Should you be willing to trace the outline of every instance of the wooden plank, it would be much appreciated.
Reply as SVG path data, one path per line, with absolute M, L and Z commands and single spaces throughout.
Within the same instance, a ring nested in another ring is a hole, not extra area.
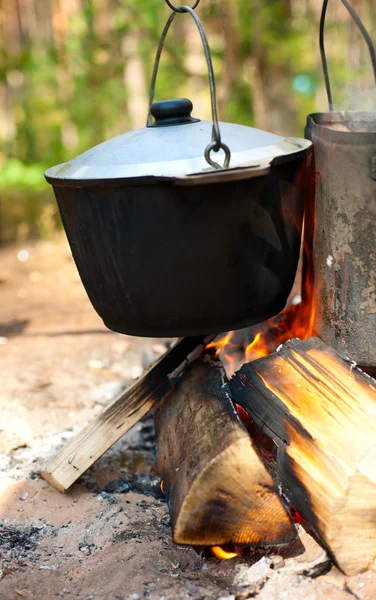
M 278 472 L 285 493 L 321 539 L 342 571 L 351 576 L 368 567 L 376 557 L 376 382 L 349 361 L 345 361 L 333 350 L 315 337 L 303 342 L 297 339 L 290 340 L 271 355 L 243 366 L 229 382 L 229 388 L 235 400 L 278 445 Z
M 64 492 L 115 443 L 149 411 L 170 389 L 174 385 L 188 363 L 200 354 L 213 336 L 197 336 L 181 339 L 170 349 L 139 379 L 129 388 L 121 394 L 110 404 L 91 422 L 50 459 L 40 473 L 43 478 L 59 491 Z
M 176 386 L 157 407 L 155 418 L 156 423 L 158 468 L 164 483 L 170 514 L 174 541 L 179 544 L 218 546 L 224 544 L 273 545 L 290 541 L 295 537 L 296 531 L 274 487 L 272 479 L 252 445 L 249 435 L 241 423 L 228 393 L 223 387 L 225 376 L 221 364 L 206 356 L 193 363 Z

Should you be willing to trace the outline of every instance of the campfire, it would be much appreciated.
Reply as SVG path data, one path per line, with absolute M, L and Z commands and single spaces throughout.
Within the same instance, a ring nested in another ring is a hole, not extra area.
M 198 231 L 192 212 L 205 210 L 207 195 L 215 190 L 221 207 L 229 208 L 228 196 L 234 184 L 238 193 L 244 194 L 244 221 L 252 213 L 263 229 L 263 237 L 248 222 L 235 224 L 229 240 L 240 254 L 246 253 L 247 279 L 254 269 L 258 297 L 251 311 L 252 282 L 233 277 L 236 293 L 224 285 L 227 302 L 241 303 L 249 313 L 236 315 L 236 322 L 257 323 L 262 315 L 279 314 L 252 326 L 218 335 L 208 334 L 181 338 L 130 388 L 111 404 L 48 462 L 41 475 L 60 491 L 66 491 L 113 444 L 151 409 L 155 409 L 157 462 L 171 517 L 172 538 L 179 545 L 206 546 L 219 558 L 232 559 L 245 547 L 274 547 L 291 542 L 297 535 L 294 521 L 305 522 L 344 574 L 353 575 L 369 567 L 376 557 L 376 381 L 357 366 L 374 367 L 376 319 L 374 283 L 375 226 L 359 241 L 364 221 L 372 223 L 371 209 L 375 196 L 374 156 L 375 115 L 350 117 L 344 113 L 309 115 L 306 136 L 314 142 L 315 165 L 310 142 L 272 141 L 279 154 L 248 167 L 237 163 L 229 169 L 230 149 L 221 142 L 216 118 L 214 83 L 212 87 L 213 141 L 207 145 L 206 161 L 218 171 L 151 173 L 142 165 L 142 178 L 149 177 L 143 192 L 154 202 L 151 183 L 161 187 L 157 194 L 173 196 L 174 211 L 182 205 L 187 212 L 164 229 L 173 230 L 176 224 L 193 222 L 192 231 Z M 134 312 L 128 314 L 119 300 L 122 269 L 135 273 L 134 289 L 145 289 L 145 281 L 152 277 L 160 280 L 152 261 L 141 256 L 139 264 L 151 269 L 140 286 L 140 268 L 129 268 L 119 208 L 133 193 L 137 201 L 125 210 L 124 231 L 134 213 L 141 229 L 146 225 L 151 234 L 158 229 L 150 226 L 150 213 L 139 211 L 138 188 L 131 177 L 126 193 L 102 176 L 100 186 L 85 162 L 91 154 L 48 171 L 73 243 L 71 247 L 90 296 L 100 315 L 104 306 L 104 321 L 117 331 L 146 334 L 155 319 L 160 334 L 180 325 L 179 310 L 192 313 L 184 325 L 190 333 L 202 331 L 201 315 L 212 308 L 213 315 L 221 311 L 219 293 L 226 275 L 213 278 L 218 289 L 211 296 L 208 284 L 211 264 L 237 269 L 244 256 L 221 256 L 221 261 L 211 263 L 212 246 L 203 227 L 203 242 L 192 244 L 201 268 L 192 269 L 190 254 L 185 254 L 186 267 L 173 272 L 181 277 L 165 301 L 143 294 L 143 309 L 131 298 L 132 288 L 126 299 Z M 194 144 L 194 128 L 199 121 L 190 116 L 191 103 L 183 98 L 151 105 L 147 127 L 155 127 L 163 137 L 163 129 L 172 124 L 174 131 L 184 126 L 191 135 L 184 146 Z M 301 292 L 280 311 L 282 295 L 291 287 L 302 236 Z M 113 231 L 121 232 L 112 257 L 97 246 L 103 227 L 115 217 Z M 106 288 L 94 284 L 99 263 L 113 283 Z M 223 169 L 210 158 L 221 147 L 226 153 Z M 361 198 L 363 216 L 359 225 L 353 199 Z M 180 301 L 178 295 L 190 276 L 190 295 Z M 131 329 L 149 310 L 152 318 L 146 325 Z M 76 170 L 90 174 L 78 184 Z M 115 197 L 118 213 L 107 212 Z M 304 228 L 302 233 L 302 198 L 305 198 Z M 264 290 L 272 299 L 264 303 L 260 299 Z M 249 195 L 258 196 L 250 211 Z M 186 199 L 195 185 L 196 199 Z M 159 60 L 155 63 L 151 99 Z M 123 186 L 131 166 L 122 178 L 116 173 Z M 164 37 L 176 13 L 167 21 Z M 117 322 L 113 318 L 111 301 L 117 312 Z M 98 261 L 86 259 L 97 252 Z M 217 251 L 227 253 L 226 243 Z M 188 243 L 179 243 L 185 253 Z M 209 315 L 207 322 L 219 322 Z M 162 203 L 156 202 L 156 215 Z
M 210 547 L 213 554 L 221 559 L 232 559 L 249 546 L 276 546 L 290 542 L 297 535 L 294 522 L 304 520 L 315 533 L 336 563 L 347 574 L 356 573 L 369 566 L 376 556 L 375 487 L 376 382 L 349 360 L 344 359 L 313 335 L 315 297 L 312 276 L 312 254 L 305 243 L 302 300 L 293 298 L 289 306 L 278 316 L 258 326 L 217 336 L 181 339 L 142 377 L 49 461 L 41 475 L 60 490 L 65 492 L 78 477 L 135 423 L 155 405 L 155 416 L 158 466 L 170 512 L 173 538 L 176 543 Z

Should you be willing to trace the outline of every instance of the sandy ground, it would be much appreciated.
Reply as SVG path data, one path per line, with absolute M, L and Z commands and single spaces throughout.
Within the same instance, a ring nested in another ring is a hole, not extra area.
M 124 387 L 133 381 L 165 348 L 165 340 L 132 338 L 107 331 L 87 300 L 65 241 L 62 237 L 57 240 L 2 250 L 0 254 L 0 355 L 2 391 L 0 401 L 0 599 L 9 600 L 24 598 L 77 598 L 81 600 L 137 600 L 141 599 L 243 600 L 256 597 L 260 600 L 338 600 L 346 599 L 371 600 L 376 599 L 376 571 L 372 570 L 352 578 L 345 578 L 333 567 L 320 546 L 300 527 L 300 541 L 284 548 L 248 552 L 245 556 L 223 562 L 198 549 L 175 546 L 171 540 L 168 511 L 160 487 L 156 470 L 152 418 L 148 417 L 125 436 L 64 496 L 39 478 L 39 470 L 45 459 L 94 416 Z

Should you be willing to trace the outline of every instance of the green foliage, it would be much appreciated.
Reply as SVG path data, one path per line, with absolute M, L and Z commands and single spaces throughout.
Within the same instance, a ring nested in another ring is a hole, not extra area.
M 47 189 L 47 184 L 44 177 L 44 167 L 40 164 L 34 164 L 28 165 L 15 158 L 10 158 L 2 168 L 0 182 L 0 192 L 3 192 L 7 190 L 21 191 L 41 191 Z
M 56 209 L 51 191 L 45 183 L 43 175 L 45 168 L 63 162 L 102 141 L 133 127 L 128 102 L 135 82 L 124 78 L 125 68 L 135 56 L 140 57 L 145 71 L 145 86 L 147 90 L 159 36 L 169 13 L 163 0 L 109 0 L 105 3 L 94 0 L 81 0 L 81 11 L 54 14 L 57 9 L 66 10 L 64 3 L 47 2 L 50 11 L 33 13 L 39 29 L 32 25 L 26 35 L 20 35 L 17 52 L 7 39 L 0 49 L 0 93 L 0 100 L 5 122 L 12 124 L 0 140 L 0 177 L 2 238 L 5 227 L 15 227 L 14 233 L 6 234 L 7 239 L 18 234 L 22 218 L 35 223 L 27 228 L 28 233 L 44 234 L 49 230 L 42 224 L 47 205 L 51 207 L 50 221 L 56 221 Z M 324 97 L 318 49 L 318 13 L 312 14 L 307 2 L 297 15 L 291 10 L 298 5 L 287 0 L 202 0 L 198 9 L 211 45 L 220 99 L 226 98 L 220 112 L 231 121 L 258 126 L 254 100 L 262 87 L 267 98 L 270 112 L 283 111 L 287 104 L 291 107 L 293 125 L 291 135 L 302 135 L 306 113 L 327 107 L 316 106 L 316 99 Z M 191 93 L 195 65 L 186 66 L 191 46 L 181 22 L 189 15 L 178 15 L 169 33 L 160 65 L 156 95 L 160 99 Z M 330 70 L 337 99 L 343 99 L 350 80 L 360 80 L 368 70 L 365 60 L 349 71 L 348 54 L 342 50 L 348 43 L 348 24 L 329 20 L 326 29 L 327 39 L 331 39 Z M 207 77 L 200 65 L 193 90 L 208 90 Z M 230 51 L 236 58 L 232 73 L 225 72 Z M 361 0 L 362 4 L 372 22 L 371 0 Z M 254 76 L 254 62 L 259 61 L 259 72 Z M 23 16 L 23 27 L 28 27 L 27 16 Z M 226 79 L 231 80 L 230 89 L 226 89 Z M 6 211 L 14 215 L 7 222 Z M 22 8 L 21 0 L 13 1 Z M 23 214 L 21 207 L 23 201 L 26 207 Z M 36 8 L 31 4 L 29 14 Z M 52 35 L 45 34 L 49 27 Z M 228 33 L 231 24 L 233 34 Z
M 242 80 L 234 83 L 232 90 L 232 97 L 228 104 L 228 118 L 230 122 L 240 123 L 249 126 L 255 126 L 253 112 L 251 108 L 252 106 L 252 94 L 250 86 Z

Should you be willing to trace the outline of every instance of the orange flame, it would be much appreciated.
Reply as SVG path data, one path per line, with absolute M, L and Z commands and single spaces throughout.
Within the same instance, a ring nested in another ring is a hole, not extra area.
M 227 347 L 231 343 L 231 339 L 233 332 L 232 333 L 231 331 L 226 333 L 223 338 L 216 339 L 212 342 L 207 345 L 206 348 L 208 349 L 212 348 L 216 348 L 216 356 L 218 356 L 223 349 Z
M 233 558 L 237 557 L 237 553 L 233 552 L 228 552 L 219 546 L 212 546 L 211 549 L 212 553 L 218 558 L 225 560 L 229 560 Z
M 229 366 L 232 373 L 236 370 L 236 366 L 234 361 L 229 350 L 232 345 L 231 340 L 234 332 L 230 331 L 222 337 L 218 337 L 206 346 L 206 349 L 216 348 L 215 356 L 222 358 L 222 354 L 225 354 L 226 358 L 226 362 Z
M 267 356 L 269 352 L 265 341 L 262 337 L 261 332 L 258 332 L 255 336 L 252 342 L 246 347 L 245 352 L 245 361 L 250 362 L 253 358 L 255 356 L 260 359 L 263 356 Z
M 220 358 L 229 378 L 245 362 L 250 362 L 268 355 L 275 351 L 279 345 L 294 337 L 298 337 L 303 340 L 314 334 L 315 304 L 313 285 L 313 273 L 310 237 L 311 233 L 306 226 L 303 250 L 304 257 L 303 268 L 303 287 L 301 297 L 296 295 L 296 286 L 295 290 L 295 298 L 292 292 L 290 303 L 282 312 L 271 319 L 243 330 L 228 332 L 219 336 L 206 347 L 216 349 L 215 355 Z M 253 337 L 249 343 L 249 336 Z

